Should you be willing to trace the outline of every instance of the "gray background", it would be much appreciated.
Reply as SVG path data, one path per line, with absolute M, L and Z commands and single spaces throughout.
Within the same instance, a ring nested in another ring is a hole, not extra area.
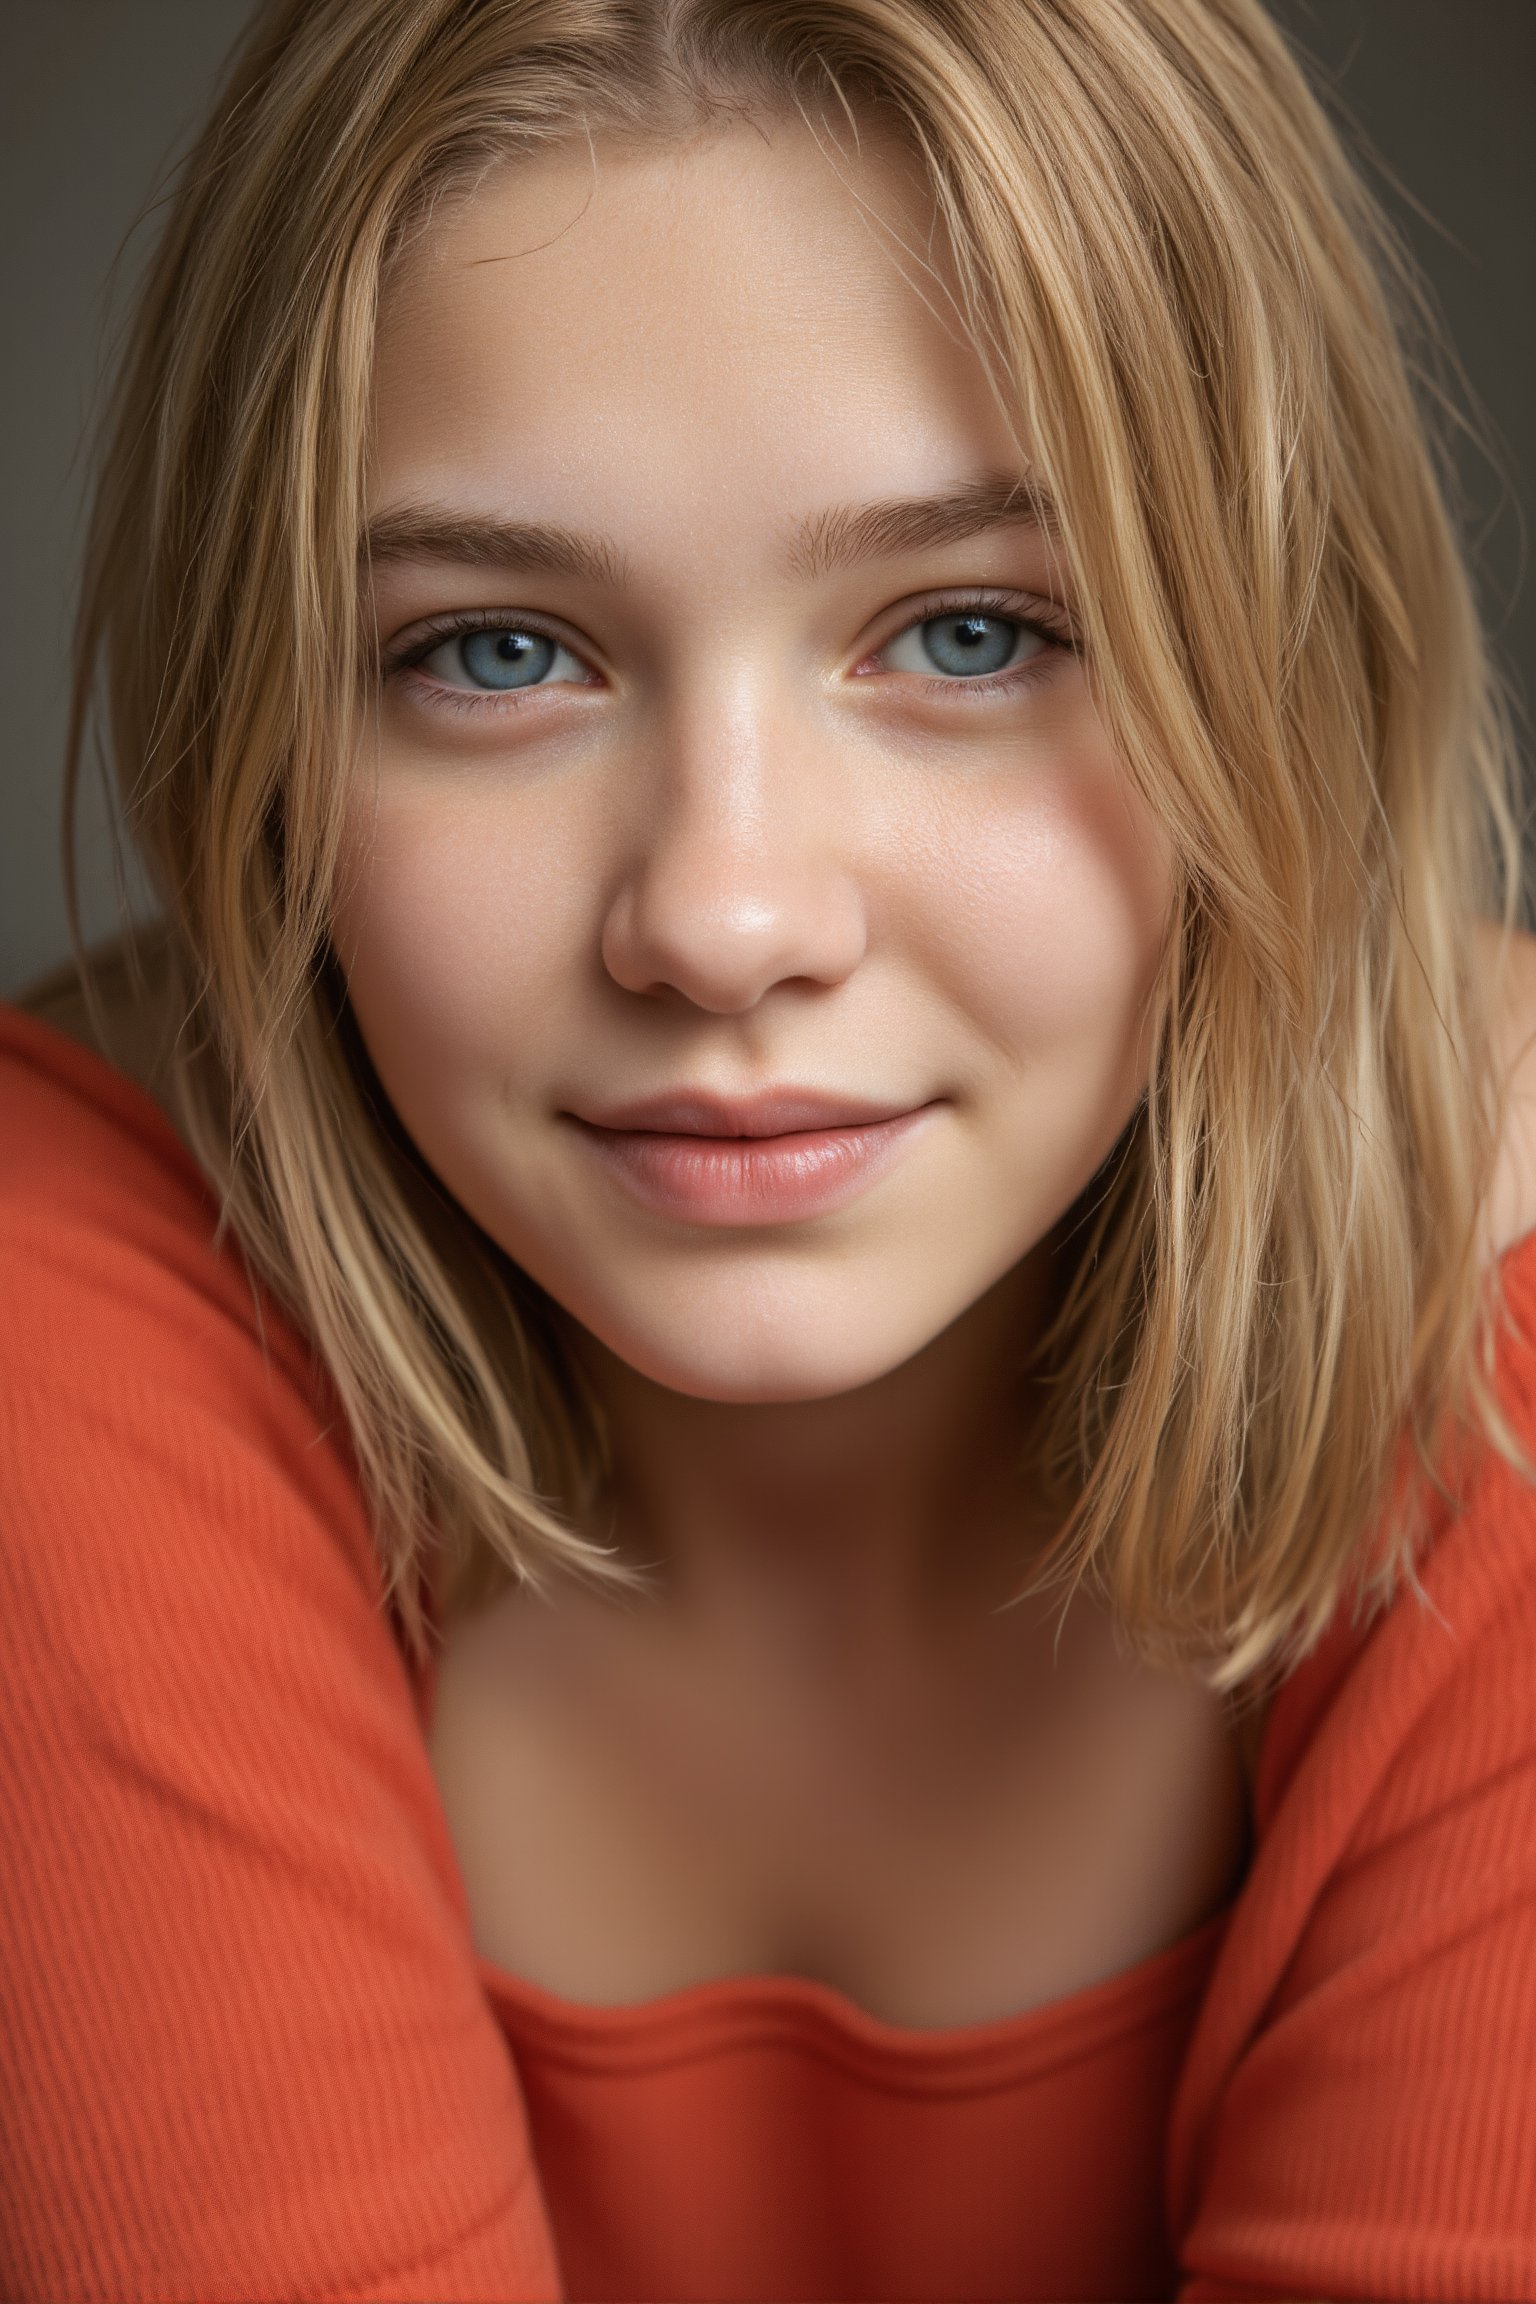
M 0 997 L 13 993 L 66 952 L 58 857 L 59 778 L 64 726 L 68 629 L 83 496 L 82 440 L 154 220 L 143 216 L 165 167 L 197 124 L 249 0 L 0 0 L 0 297 L 9 348 L 0 380 L 0 502 L 7 507 L 0 579 Z M 1523 699 L 1536 698 L 1536 629 L 1520 508 L 1536 468 L 1536 357 L 1533 352 L 1536 258 L 1536 0 L 1271 0 L 1274 11 L 1316 61 L 1326 85 L 1360 125 L 1381 174 L 1368 167 L 1428 275 L 1499 464 L 1467 450 L 1461 457 L 1475 563 L 1502 662 Z M 116 923 L 106 827 L 86 814 L 86 933 L 103 934 Z

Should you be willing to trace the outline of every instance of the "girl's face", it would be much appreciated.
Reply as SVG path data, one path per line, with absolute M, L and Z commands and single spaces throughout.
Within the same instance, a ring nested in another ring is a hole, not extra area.
M 930 210 L 893 146 L 833 165 L 801 122 L 773 121 L 642 154 L 580 144 L 504 166 L 418 239 L 386 294 L 377 365 L 371 596 L 384 665 L 373 748 L 353 782 L 336 938 L 361 1031 L 391 1102 L 427 1161 L 476 1221 L 588 1331 L 644 1377 L 696 1399 L 758 1403 L 834 1396 L 895 1370 L 1002 1285 L 1028 1304 L 1038 1245 L 1114 1147 L 1146 1082 L 1146 1012 L 1170 898 L 1169 845 L 1118 769 L 1071 641 L 1072 595 L 1045 531 L 997 508 L 1025 466 L 929 259 Z

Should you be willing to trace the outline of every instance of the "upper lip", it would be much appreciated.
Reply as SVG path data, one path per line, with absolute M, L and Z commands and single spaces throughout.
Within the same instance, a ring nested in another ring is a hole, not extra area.
M 704 1089 L 683 1089 L 572 1116 L 608 1130 L 636 1130 L 721 1137 L 764 1137 L 799 1131 L 879 1122 L 919 1108 L 911 1101 L 874 1100 L 806 1087 L 785 1086 L 766 1089 L 747 1097 L 729 1098 Z

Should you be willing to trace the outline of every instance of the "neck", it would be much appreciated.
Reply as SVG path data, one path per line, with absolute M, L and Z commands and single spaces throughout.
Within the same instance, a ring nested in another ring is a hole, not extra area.
M 1041 1393 L 1022 1367 L 1046 1315 L 1051 1287 L 1050 1258 L 1042 1249 L 1023 1261 L 920 1352 L 876 1381 L 835 1397 L 784 1403 L 725 1403 L 679 1394 L 641 1375 L 582 1329 L 570 1338 L 607 1421 L 614 1474 L 592 1530 L 657 1575 L 657 1604 L 679 1624 L 746 1627 L 759 1644 L 778 1629 L 798 1642 L 812 1629 L 859 1650 L 930 1645 L 940 1625 L 999 1605 L 1019 1582 L 1046 1526 L 1022 1465 Z

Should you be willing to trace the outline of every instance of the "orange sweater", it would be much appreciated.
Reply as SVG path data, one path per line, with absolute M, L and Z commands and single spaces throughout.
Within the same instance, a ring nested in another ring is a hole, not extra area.
M 212 1242 L 213 1208 L 196 1169 L 150 1101 L 97 1059 L 35 1022 L 0 1008 L 0 2294 L 9 2299 L 529 2299 L 1536 2298 L 1536 1500 L 1494 1463 L 1463 1520 L 1440 1533 L 1422 1573 L 1436 1613 L 1405 1599 L 1363 1637 L 1341 1622 L 1275 1700 L 1260 1758 L 1254 1863 L 1232 1909 L 1137 1969 L 1022 2017 L 948 2032 L 902 2032 L 803 1979 L 731 1978 L 618 2011 L 574 2007 L 479 1960 L 423 1737 L 432 1686 L 412 1682 L 386 1610 L 354 1473 L 326 1389 L 294 1331 Z M 1503 1393 L 1522 1433 L 1536 1439 L 1536 1345 L 1505 1354 Z M 1536 1337 L 1536 1235 L 1509 1253 L 1510 1296 Z

